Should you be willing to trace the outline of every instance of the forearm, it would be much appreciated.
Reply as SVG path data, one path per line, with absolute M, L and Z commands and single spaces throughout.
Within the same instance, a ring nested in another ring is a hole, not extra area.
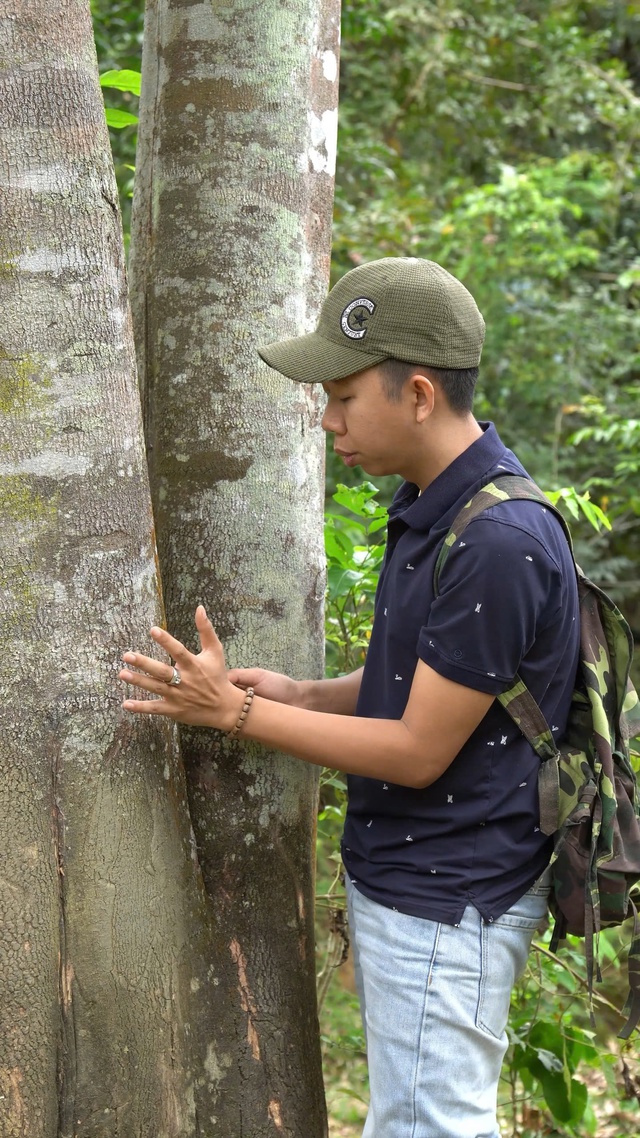
M 255 696 L 242 732 L 243 736 L 316 765 L 329 767 L 348 773 L 414 787 L 426 785 L 439 775 L 436 755 L 431 778 L 428 762 L 419 743 L 402 720 L 380 720 L 309 710 L 300 707 L 283 705 Z
M 347 675 L 331 679 L 300 681 L 298 685 L 298 698 L 296 702 L 296 706 L 310 711 L 335 714 L 341 716 L 354 716 L 364 668 L 360 668 L 356 671 Z
M 320 711 L 298 706 L 305 687 L 287 676 L 258 669 L 226 670 L 222 647 L 202 605 L 195 614 L 203 651 L 196 655 L 165 631 L 155 626 L 151 629 L 152 638 L 177 662 L 175 667 L 139 653 L 126 652 L 119 679 L 157 698 L 125 699 L 124 709 L 140 714 L 163 715 L 183 723 L 236 733 L 316 765 L 328 766 L 344 772 L 417 788 L 428 786 L 439 778 L 483 719 L 495 696 L 464 687 L 440 675 L 419 659 L 402 719 L 372 719 L 353 714 L 363 672 L 306 687 L 308 701 L 341 709 Z

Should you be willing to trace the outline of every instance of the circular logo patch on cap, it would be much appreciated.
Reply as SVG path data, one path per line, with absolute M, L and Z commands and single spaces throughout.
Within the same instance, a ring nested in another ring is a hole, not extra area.
M 344 308 L 340 321 L 342 332 L 351 339 L 363 339 L 366 335 L 368 328 L 368 322 L 376 307 L 375 303 L 368 298 L 362 297 L 354 300 Z

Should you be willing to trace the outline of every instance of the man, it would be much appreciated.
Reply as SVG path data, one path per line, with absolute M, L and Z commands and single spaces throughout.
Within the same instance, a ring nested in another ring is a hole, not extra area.
M 339 679 L 301 682 L 256 668 L 226 672 L 221 646 L 201 606 L 195 614 L 203 651 L 197 657 L 159 628 L 151 634 L 176 660 L 177 668 L 129 653 L 121 679 L 164 698 L 155 702 L 127 700 L 123 707 L 244 735 L 304 760 L 340 769 L 351 777 L 343 848 L 358 984 L 366 1033 L 372 1097 L 364 1138 L 497 1138 L 496 1092 L 505 1046 L 510 990 L 525 964 L 533 931 L 545 913 L 550 840 L 540 832 L 537 787 L 538 758 L 496 699 L 521 674 L 558 738 L 564 730 L 576 670 L 579 638 L 576 583 L 571 555 L 557 519 L 538 502 L 500 502 L 472 522 L 451 550 L 434 597 L 434 568 L 440 548 L 457 513 L 478 489 L 503 472 L 525 473 L 490 424 L 478 424 L 471 412 L 485 325 L 472 297 L 461 283 L 434 262 L 391 258 L 357 267 L 339 281 L 323 305 L 317 332 L 261 349 L 264 361 L 297 382 L 321 382 L 328 397 L 323 423 L 347 466 L 359 465 L 371 476 L 396 473 L 404 480 L 393 501 L 370 646 L 364 669 Z

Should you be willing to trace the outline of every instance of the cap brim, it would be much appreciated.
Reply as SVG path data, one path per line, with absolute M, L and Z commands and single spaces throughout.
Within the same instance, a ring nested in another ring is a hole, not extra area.
M 340 344 L 326 338 L 316 331 L 306 335 L 274 343 L 258 348 L 259 355 L 268 365 L 294 381 L 306 383 L 322 383 L 341 379 L 376 365 L 389 357 L 385 352 L 367 353 L 360 347 L 356 348 L 348 343 Z

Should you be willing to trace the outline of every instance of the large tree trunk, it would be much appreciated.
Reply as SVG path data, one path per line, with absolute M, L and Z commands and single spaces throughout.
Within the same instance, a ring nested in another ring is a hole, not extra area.
M 165 723 L 125 716 L 117 670 L 122 650 L 147 642 L 147 629 L 161 618 L 151 515 L 116 190 L 97 72 L 88 0 L 0 0 L 0 631 L 3 649 L 0 676 L 0 815 L 2 859 L 0 902 L 0 1132 L 3 1138 L 162 1138 L 211 1133 L 220 1069 L 226 1060 L 214 1046 L 215 994 L 207 900 L 197 864 L 175 731 Z
M 136 185 L 132 229 L 132 298 L 153 498 L 169 628 L 192 645 L 195 604 L 205 602 L 226 648 L 229 665 L 258 664 L 300 677 L 322 674 L 324 561 L 322 545 L 323 445 L 319 426 L 321 393 L 283 380 L 259 361 L 256 345 L 311 329 L 327 285 L 335 150 L 339 0 L 214 0 L 206 4 L 180 0 L 151 0 L 147 7 Z M 224 1072 L 217 1135 L 320 1137 L 325 1129 L 314 984 L 313 880 L 316 780 L 313 768 L 259 748 L 227 743 L 214 733 L 184 729 L 181 737 L 198 851 L 226 954 L 220 961 L 228 998 L 224 1026 L 237 1039 Z

